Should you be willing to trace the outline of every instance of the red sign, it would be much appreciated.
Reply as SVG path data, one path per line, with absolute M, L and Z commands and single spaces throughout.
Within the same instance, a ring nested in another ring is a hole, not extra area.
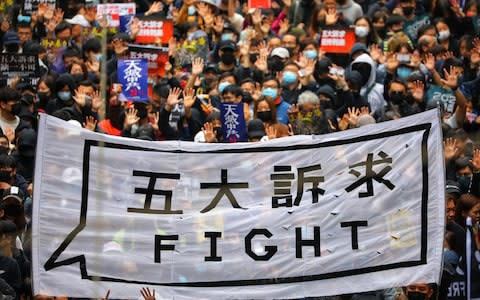
M 161 44 L 167 44 L 169 40 L 173 34 L 173 24 L 172 20 L 168 20 L 149 17 L 140 17 L 140 30 L 136 37 L 135 43 L 140 44 L 156 44 L 160 38 Z
M 248 0 L 248 8 L 252 8 L 265 9 L 271 8 L 271 0 Z
M 322 30 L 320 42 L 320 49 L 327 53 L 342 53 L 346 54 L 350 53 L 351 49 L 355 43 L 355 34 L 353 29 L 326 29 Z

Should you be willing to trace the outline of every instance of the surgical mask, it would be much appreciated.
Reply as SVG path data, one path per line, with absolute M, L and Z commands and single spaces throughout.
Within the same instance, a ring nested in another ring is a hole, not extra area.
M 100 54 L 95 54 L 95 59 L 98 61 L 100 61 L 102 58 L 103 57 L 102 54 L 98 53 Z
M 293 84 L 297 82 L 297 74 L 296 74 L 293 72 L 289 71 L 285 71 L 283 74 L 283 76 L 282 80 L 284 84 L 288 85 Z
M 71 100 L 71 92 L 69 91 L 61 91 L 57 93 L 58 98 L 61 100 L 66 102 L 67 101 Z
M 228 82 L 222 82 L 218 85 L 218 89 L 220 93 L 223 93 L 224 90 L 227 86 L 232 85 Z
M 358 37 L 362 38 L 366 37 L 369 33 L 369 29 L 367 27 L 361 26 L 355 26 L 355 35 Z
M 396 72 L 397 76 L 401 79 L 405 79 L 409 77 L 412 72 L 412 70 L 410 68 L 406 67 L 398 67 Z
M 411 56 L 412 55 L 408 54 L 397 53 L 397 59 L 399 63 L 409 63 L 411 58 Z
M 193 16 L 196 12 L 195 6 L 189 6 L 188 9 L 188 14 L 189 16 Z
M 445 31 L 440 31 L 438 34 L 438 39 L 439 41 L 443 41 L 447 40 L 450 36 L 450 31 L 448 30 L 443 30 Z
M 262 91 L 262 95 L 266 97 L 270 97 L 273 101 L 274 100 L 277 98 L 277 89 L 267 87 L 269 88 L 264 88 Z
M 30 23 L 31 21 L 31 17 L 29 16 L 18 15 L 17 20 L 19 21 L 17 22 L 24 23 Z
M 231 33 L 223 33 L 221 36 L 221 41 L 224 41 L 233 40 L 233 34 Z
M 306 50 L 305 52 L 304 50 L 304 55 L 309 59 L 313 60 L 317 58 L 317 51 L 313 50 Z
M 257 118 L 258 118 L 264 122 L 267 122 L 272 121 L 272 116 L 271 111 L 263 111 L 261 112 L 257 112 Z
M 457 176 L 457 181 L 459 185 L 461 191 L 468 191 L 468 190 L 470 186 L 471 178 L 470 176 L 462 175 L 461 176 Z

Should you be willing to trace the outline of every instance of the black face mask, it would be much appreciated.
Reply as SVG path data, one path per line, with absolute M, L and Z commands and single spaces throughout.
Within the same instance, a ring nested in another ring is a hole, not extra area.
M 294 54 L 294 52 L 295 48 L 289 47 L 286 48 L 288 51 L 291 58 Z
M 268 60 L 268 67 L 271 72 L 279 72 L 283 70 L 284 66 L 284 64 L 282 60 L 276 56 L 273 57 Z
M 10 171 L 4 171 L 0 170 L 0 182 L 1 182 L 10 183 L 8 184 L 12 183 L 12 176 Z
M 228 53 L 223 53 L 223 54 L 220 58 L 221 62 L 226 65 L 230 65 L 235 63 L 236 59 L 233 53 L 226 52 Z
M 258 54 L 251 54 L 249 55 L 250 63 L 254 64 L 256 61 L 258 57 Z
M 14 115 L 18 115 L 20 112 L 22 107 L 21 103 L 15 103 L 12 107 L 11 113 Z
M 356 63 L 352 66 L 352 70 L 355 70 L 359 72 L 362 76 L 362 81 L 361 85 L 364 86 L 367 84 L 370 77 L 370 74 L 372 70 L 371 65 L 367 63 L 359 62 L 361 63 Z
M 392 92 L 389 97 L 391 102 L 394 104 L 398 105 L 402 103 L 404 100 L 406 96 L 404 93 L 398 92 Z
M 402 8 L 403 12 L 406 16 L 409 16 L 413 14 L 415 9 L 413 6 L 406 6 Z
M 325 110 L 326 109 L 330 109 L 334 108 L 332 106 L 332 101 L 328 100 L 324 100 L 320 101 L 320 107 Z
M 261 112 L 257 112 L 257 118 L 258 118 L 264 122 L 268 122 L 272 120 L 272 118 L 271 111 L 263 111 Z
M 409 300 L 425 300 L 426 298 L 426 294 L 418 292 L 408 292 L 408 294 L 407 295 Z
M 48 93 L 42 92 L 38 92 L 37 94 L 39 101 L 39 102 L 44 103 L 46 104 L 49 100 L 50 97 Z
M 74 80 L 77 84 L 83 81 L 84 81 L 84 75 L 82 74 L 74 74 L 70 75 L 72 76 Z

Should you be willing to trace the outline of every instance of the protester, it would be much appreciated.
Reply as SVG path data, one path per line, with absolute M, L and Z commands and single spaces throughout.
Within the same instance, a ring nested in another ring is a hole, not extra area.
M 478 19 L 479 1 L 363 0 L 271 0 L 271 7 L 264 9 L 250 7 L 247 0 L 165 0 L 161 1 L 116 1 L 134 4 L 136 13 L 127 26 L 109 23 L 111 19 L 97 13 L 99 9 L 92 1 L 56 1 L 57 6 L 41 1 L 29 8 L 18 1 L 4 1 L 1 6 L 0 38 L 3 54 L 12 61 L 2 66 L 0 96 L 0 190 L 6 191 L 18 186 L 22 197 L 3 197 L 0 207 L 2 218 L 12 220 L 16 226 L 19 246 L 30 240 L 25 231 L 25 213 L 17 209 L 31 209 L 35 153 L 39 113 L 50 114 L 98 133 L 151 141 L 172 140 L 193 141 L 202 143 L 263 142 L 292 135 L 326 134 L 410 116 L 434 108 L 440 108 L 444 131 L 444 151 L 447 183 L 446 196 L 447 219 L 445 247 L 451 263 L 464 268 L 466 221 L 469 216 L 478 230 L 478 199 L 480 195 L 480 153 L 477 149 L 480 139 L 480 29 Z M 11 258 L 7 245 L 11 224 L 0 220 L 0 269 L 6 271 L 1 274 L 0 290 L 5 296 L 18 298 L 31 295 L 24 281 L 29 275 L 29 258 L 22 254 L 23 263 Z M 143 17 L 172 22 L 171 32 L 166 30 L 166 37 L 145 33 Z M 401 294 L 409 299 L 431 299 L 433 292 L 431 285 L 411 285 Z M 225 112 L 234 109 L 236 129 L 243 130 L 243 141 L 228 136 Z M 26 62 L 12 62 L 21 55 L 34 56 L 35 72 L 12 75 L 15 68 L 26 68 Z M 333 31 L 344 32 L 348 38 L 338 40 L 343 46 L 330 48 L 328 36 Z M 146 58 L 150 61 L 142 67 L 128 65 L 129 59 Z M 141 295 L 147 300 L 155 299 L 155 292 L 144 288 Z M 471 250 L 476 254 L 480 246 L 478 231 Z

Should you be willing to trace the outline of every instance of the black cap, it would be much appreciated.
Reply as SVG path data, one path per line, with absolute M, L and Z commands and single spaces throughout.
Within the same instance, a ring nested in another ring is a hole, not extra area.
M 210 63 L 209 65 L 208 63 L 204 70 L 204 72 L 207 72 L 212 71 L 218 74 L 219 72 L 217 64 Z
M 236 45 L 233 41 L 229 40 L 225 41 L 220 42 L 219 46 L 219 50 L 225 50 L 229 49 L 233 51 L 235 51 L 237 50 L 237 46 Z
M 2 197 L 2 202 L 7 199 L 13 198 L 19 201 L 20 204 L 24 204 L 23 203 L 25 199 L 25 196 L 19 187 L 15 186 L 11 186 L 11 187 L 5 190 L 4 191 Z
M 452 194 L 461 194 L 460 188 L 458 183 L 456 181 L 448 180 L 446 183 L 446 192 Z
M 266 135 L 265 131 L 265 128 L 262 120 L 258 119 L 252 119 L 248 124 L 248 137 L 251 138 L 261 138 Z

